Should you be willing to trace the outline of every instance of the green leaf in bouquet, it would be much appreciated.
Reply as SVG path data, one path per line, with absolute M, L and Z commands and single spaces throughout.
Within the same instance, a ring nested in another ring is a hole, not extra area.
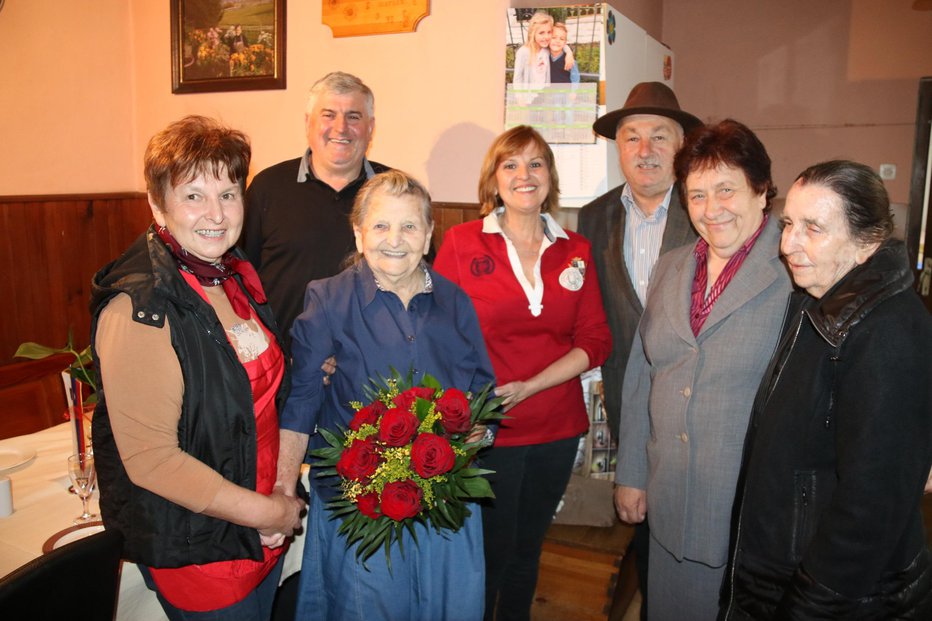
M 397 543 L 402 558 L 404 558 L 404 548 L 401 539 L 401 534 L 402 524 L 393 524 L 392 520 L 385 518 L 384 523 L 380 525 L 378 530 L 371 539 L 367 535 L 356 549 L 356 554 L 363 562 L 363 567 L 366 567 L 366 561 L 380 548 L 385 548 L 385 562 L 388 566 L 388 573 L 392 574 L 392 560 L 391 547 L 392 543 Z
M 328 462 L 332 461 L 334 465 L 338 459 L 342 451 L 342 448 L 332 447 L 321 447 L 323 448 L 314 449 L 308 452 L 311 456 L 319 458 L 324 462 Z M 330 465 L 329 463 L 324 465 Z
M 390 535 L 384 534 L 371 540 L 359 544 L 356 554 L 357 558 L 361 561 L 364 568 L 368 571 L 367 561 L 379 548 L 386 547 L 390 547 L 392 541 Z M 386 563 L 391 575 L 391 560 L 390 556 L 386 555 Z
M 328 477 L 337 476 L 338 474 L 335 468 L 331 467 L 326 467 L 322 468 L 315 464 L 316 466 L 312 467 L 312 471 L 315 477 L 323 478 Z
M 416 546 L 417 544 L 417 534 L 415 528 L 415 519 L 407 519 L 402 522 L 411 536 Z M 401 530 L 399 527 L 398 531 L 399 547 L 401 547 Z
M 494 498 L 495 496 L 487 479 L 480 477 L 462 479 L 463 486 L 471 498 Z
M 378 372 L 378 378 L 370 378 L 368 383 L 362 387 L 363 394 L 367 401 L 372 402 L 380 399 L 380 392 L 384 391 L 388 392 L 391 383 L 390 379 Z M 394 378 L 398 375 L 397 370 L 390 366 L 389 378 Z
M 435 391 L 442 390 L 443 387 L 437 379 L 431 375 L 425 373 L 422 380 L 422 384 L 427 387 L 434 389 Z
M 441 533 L 445 530 L 452 530 L 451 525 L 452 524 L 450 520 L 442 515 L 438 509 L 432 509 L 429 515 L 429 522 L 432 529 L 437 533 Z
M 461 525 L 465 523 L 465 520 L 471 513 L 464 503 L 457 503 L 449 505 L 449 511 L 456 523 Z
M 442 518 L 442 522 L 441 526 L 445 528 L 453 528 L 456 524 L 450 510 L 450 503 L 442 501 L 437 503 L 436 507 L 436 511 Z
M 453 471 L 458 473 L 462 471 L 468 464 L 472 459 L 474 457 L 467 452 L 467 454 L 463 455 L 457 453 L 455 457 L 454 465 L 452 469 Z
M 415 413 L 419 422 L 423 422 L 429 413 L 432 403 L 422 398 L 418 397 L 415 402 Z
M 462 499 L 470 499 L 469 491 L 465 483 L 465 479 L 457 479 L 455 483 L 455 487 L 454 492 L 455 497 Z
M 489 383 L 476 395 L 470 400 L 471 416 L 471 420 L 474 424 L 478 422 L 486 422 L 498 420 L 502 420 L 510 418 L 499 411 L 504 398 L 493 396 L 494 390 L 493 384 Z
M 336 433 L 326 428 L 319 428 L 318 431 L 331 447 L 340 449 L 342 450 L 345 440 L 345 430 L 341 429 Z
M 495 473 L 495 471 L 486 469 L 478 468 L 465 468 L 457 473 L 459 477 L 469 478 L 471 477 L 484 476 Z
M 488 480 L 482 477 L 459 478 L 456 482 L 459 493 L 458 497 L 467 499 L 490 498 L 495 498 Z
M 328 505 L 328 507 L 331 511 L 334 518 L 354 513 L 357 509 L 355 504 L 347 500 L 343 506 L 332 504 Z
M 384 547 L 384 555 L 386 559 L 387 565 L 388 570 L 390 575 L 392 574 L 391 555 L 391 551 L 390 547 L 392 542 L 392 538 L 390 537 L 385 540 Z M 400 540 L 397 540 L 402 558 L 404 557 L 404 555 Z
M 369 403 L 379 400 L 379 393 L 378 389 L 367 385 L 362 388 L 363 396 L 366 402 Z
M 372 521 L 367 517 L 360 514 L 356 514 L 345 520 L 341 525 L 338 532 L 347 536 L 347 546 L 350 546 L 360 540 L 360 548 L 357 549 L 357 556 L 360 556 L 360 550 L 368 546 L 374 540 L 380 541 L 376 546 L 376 550 L 381 543 L 381 537 L 385 536 L 391 525 L 391 520 L 384 518 Z

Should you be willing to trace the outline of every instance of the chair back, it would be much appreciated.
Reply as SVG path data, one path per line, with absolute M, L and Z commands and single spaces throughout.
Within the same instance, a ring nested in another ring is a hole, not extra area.
M 0 610 L 4 619 L 58 619 L 70 621 L 113 621 L 120 578 L 120 560 L 123 538 L 118 531 L 112 529 L 103 531 L 63 546 L 35 559 L 0 580 Z
M 0 413 L 0 439 L 33 433 L 64 422 L 64 415 L 67 409 L 61 373 L 74 358 L 68 354 L 57 354 L 41 360 L 20 360 L 7 364 L 0 364 L 0 401 L 3 405 L 3 409 Z

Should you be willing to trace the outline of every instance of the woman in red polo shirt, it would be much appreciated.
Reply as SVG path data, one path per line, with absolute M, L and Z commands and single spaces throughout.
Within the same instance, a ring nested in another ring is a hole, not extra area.
M 486 567 L 486 618 L 527 618 L 535 591 L 541 546 L 552 517 L 568 483 L 580 436 L 589 429 L 579 374 L 602 363 L 609 353 L 611 340 L 592 263 L 590 244 L 583 237 L 563 229 L 550 214 L 559 207 L 559 184 L 553 154 L 544 139 L 529 126 L 518 126 L 498 136 L 487 153 L 480 176 L 479 195 L 483 219 L 455 226 L 447 232 L 434 264 L 436 270 L 463 288 L 474 303 L 496 376 L 497 395 L 503 397 L 507 418 L 501 425 L 493 447 L 483 455 L 483 465 L 497 472 L 490 478 L 496 498 L 483 508 Z

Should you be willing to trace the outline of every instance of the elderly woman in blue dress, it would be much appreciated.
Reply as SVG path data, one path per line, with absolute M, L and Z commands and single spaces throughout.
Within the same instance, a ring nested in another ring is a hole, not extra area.
M 427 372 L 444 386 L 477 392 L 495 379 L 474 308 L 464 292 L 424 264 L 433 228 L 428 193 L 419 183 L 400 171 L 391 171 L 375 176 L 360 190 L 351 216 L 358 254 L 356 263 L 333 278 L 310 282 L 305 295 L 305 309 L 293 325 L 294 386 L 281 419 L 280 484 L 292 490 L 307 449 L 326 445 L 316 429 L 346 428 L 354 414 L 349 401 L 360 400 L 362 387 L 392 367 L 404 373 L 413 368 L 416 382 Z M 313 477 L 297 619 L 480 620 L 484 603 L 484 561 L 480 511 L 475 510 L 458 532 L 440 534 L 418 524 L 416 545 L 406 532 L 402 555 L 394 549 L 389 572 L 382 549 L 367 560 L 365 567 L 356 560 L 355 546 L 347 548 L 345 537 L 338 534 L 340 520 L 331 519 L 324 506 L 332 493 L 327 483 Z M 333 355 L 339 364 L 325 387 L 322 363 Z

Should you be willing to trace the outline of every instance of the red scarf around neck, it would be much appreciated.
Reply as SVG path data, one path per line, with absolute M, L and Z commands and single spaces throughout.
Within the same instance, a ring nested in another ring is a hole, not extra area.
M 228 251 L 216 262 L 211 263 L 196 256 L 184 249 L 165 226 L 157 226 L 157 232 L 161 240 L 168 246 L 180 269 L 194 275 L 202 286 L 213 286 L 222 285 L 225 293 L 237 315 L 243 319 L 249 319 L 251 315 L 249 301 L 243 290 L 232 276 L 239 273 L 245 287 L 256 302 L 262 305 L 267 301 L 255 268 L 247 261 L 237 258 Z

